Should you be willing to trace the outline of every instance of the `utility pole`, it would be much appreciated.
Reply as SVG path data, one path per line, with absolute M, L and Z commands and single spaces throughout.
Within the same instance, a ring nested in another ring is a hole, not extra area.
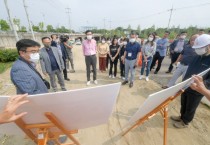
M 170 10 L 170 15 L 168 25 L 167 29 L 169 29 L 171 20 L 172 14 L 174 9 L 173 8 L 173 4 L 172 7 Z
M 70 12 L 71 14 L 71 9 L 69 7 L 65 9 L 67 10 L 66 13 L 68 14 L 69 18 L 69 30 L 71 34 L 71 19 Z
M 43 19 L 43 21 L 46 26 L 46 32 L 48 33 L 47 25 L 45 19 L 45 15 L 46 14 L 42 13 Z
M 8 7 L 7 0 L 4 0 L 5 5 L 8 15 L 10 24 L 13 32 L 15 36 L 16 41 L 20 40 L 19 39 L 16 29 L 15 30 L 13 19 L 11 17 L 10 11 Z
M 26 4 L 25 0 L 23 0 L 23 4 L 25 9 L 26 14 L 29 26 L 32 36 L 33 40 L 35 40 L 35 38 L 32 26 L 30 20 L 28 13 Z

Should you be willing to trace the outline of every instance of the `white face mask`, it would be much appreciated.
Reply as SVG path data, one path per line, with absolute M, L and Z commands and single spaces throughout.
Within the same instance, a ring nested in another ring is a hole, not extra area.
M 102 40 L 103 45 L 105 42 L 105 40 Z
M 202 55 L 206 54 L 207 50 L 206 52 L 207 48 L 208 47 L 205 47 L 201 48 L 195 49 L 195 51 L 198 55 Z
M 110 42 L 112 41 L 107 41 L 108 44 L 112 43 Z
M 179 37 L 182 39 L 185 39 L 186 37 L 187 36 L 183 35 Z
M 132 43 L 133 43 L 137 40 L 135 38 L 131 38 L 130 41 Z
M 127 42 L 123 42 L 124 45 L 127 45 Z
M 92 39 L 92 35 L 87 35 L 87 39 L 90 40 Z
M 148 40 L 151 42 L 153 39 L 153 37 L 149 37 Z
M 56 39 L 55 42 L 59 43 L 59 39 Z
M 30 55 L 30 61 L 36 63 L 39 61 L 40 57 L 39 53 L 33 53 L 31 54 Z

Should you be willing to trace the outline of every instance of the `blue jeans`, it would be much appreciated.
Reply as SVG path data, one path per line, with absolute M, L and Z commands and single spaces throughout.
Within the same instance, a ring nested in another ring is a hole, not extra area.
M 142 57 L 142 62 L 141 75 L 145 74 L 144 73 L 145 66 L 146 68 L 146 76 L 148 77 L 149 76 L 150 68 L 153 58 L 151 57 L 147 58 L 148 62 L 147 60 L 147 65 L 145 61 L 144 62 L 144 57 Z

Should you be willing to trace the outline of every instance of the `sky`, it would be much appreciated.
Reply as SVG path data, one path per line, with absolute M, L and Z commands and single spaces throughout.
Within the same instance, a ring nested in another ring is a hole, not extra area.
M 127 28 L 129 24 L 135 30 L 139 24 L 141 29 L 148 28 L 154 25 L 158 28 L 162 27 L 167 28 L 170 15 L 170 10 L 173 5 L 174 11 L 173 9 L 170 25 L 170 27 L 175 26 L 179 26 L 183 28 L 190 26 L 196 26 L 202 28 L 210 27 L 210 0 L 26 0 L 26 4 L 28 7 L 28 11 L 31 21 L 34 25 L 38 25 L 39 22 L 44 22 L 45 25 L 52 25 L 55 27 L 61 26 L 70 27 L 76 31 L 80 31 L 82 26 L 94 26 L 100 29 L 101 28 L 111 29 L 119 27 Z M 11 12 L 12 18 L 17 18 L 21 20 L 21 25 L 28 26 L 26 16 L 23 5 L 23 0 L 7 0 Z M 4 3 L 4 0 L 0 0 L 0 19 L 8 20 L 8 17 Z M 71 8 L 70 18 L 71 26 L 69 26 L 69 19 L 66 8 Z

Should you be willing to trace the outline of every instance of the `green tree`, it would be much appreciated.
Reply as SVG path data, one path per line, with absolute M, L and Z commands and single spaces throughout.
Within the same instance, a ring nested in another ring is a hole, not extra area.
M 14 26 L 15 24 L 18 28 L 19 31 L 20 29 L 20 19 L 14 18 L 13 20 Z
M 25 26 L 21 26 L 19 30 L 21 32 L 27 32 L 27 30 Z
M 37 26 L 33 25 L 32 27 L 33 31 L 37 32 L 41 31 L 39 29 L 39 26 Z
M 137 31 L 140 35 L 141 33 L 141 29 L 139 24 L 137 27 Z
M 47 25 L 46 27 L 48 32 L 54 32 L 55 31 L 52 25 Z
M 117 27 L 116 30 L 123 31 L 123 27 Z
M 69 33 L 70 32 L 69 29 L 66 29 L 65 26 L 62 26 L 59 28 L 60 27 L 56 28 L 56 32 L 63 33 Z
M 130 33 L 132 30 L 130 23 L 127 28 L 128 32 Z
M 6 31 L 10 30 L 10 27 L 8 23 L 6 23 L 8 22 L 4 20 L 0 20 L 0 30 L 5 31 Z
M 39 27 L 39 31 L 44 31 L 44 22 L 40 22 L 38 25 Z

